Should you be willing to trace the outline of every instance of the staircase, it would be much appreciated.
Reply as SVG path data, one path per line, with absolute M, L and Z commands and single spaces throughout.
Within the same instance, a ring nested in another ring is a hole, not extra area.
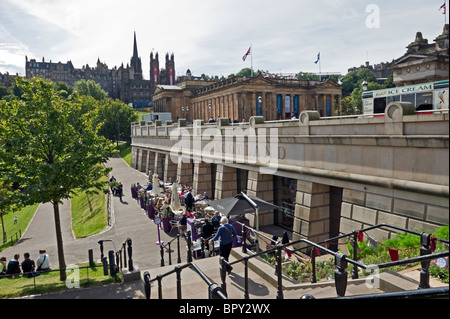
M 345 296 L 352 296 L 384 293 L 418 289 L 419 281 L 411 277 L 410 273 L 405 275 L 389 271 L 380 274 L 377 282 L 369 281 L 367 285 L 367 278 L 353 279 L 349 278 Z M 257 258 L 249 259 L 248 282 L 250 299 L 277 299 L 277 277 L 273 266 Z M 310 295 L 317 299 L 337 297 L 334 280 L 315 283 L 299 283 L 283 274 L 282 287 L 283 285 L 282 295 L 283 299 L 298 299 L 304 295 Z M 182 299 L 208 299 L 208 286 L 200 276 L 189 267 L 181 271 Z M 244 299 L 244 263 L 234 264 L 232 273 L 226 277 L 226 291 L 229 299 Z M 193 261 L 204 274 L 214 283 L 221 287 L 219 267 L 219 255 L 210 258 L 198 259 Z M 161 280 L 162 288 L 162 299 L 177 299 L 177 281 L 176 274 L 171 274 Z M 151 279 L 174 269 L 175 265 L 148 270 Z M 241 259 L 245 256 L 240 248 L 234 248 L 230 257 L 230 262 Z M 158 285 L 155 281 L 151 286 L 151 299 L 158 299 Z M 433 279 L 429 281 L 432 288 L 447 285 Z M 415 276 L 420 272 L 414 268 Z M 369 286 L 377 286 L 377 288 Z

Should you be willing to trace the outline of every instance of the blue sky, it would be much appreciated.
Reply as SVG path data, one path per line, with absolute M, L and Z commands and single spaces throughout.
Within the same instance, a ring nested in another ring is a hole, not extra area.
M 348 68 L 361 65 L 367 60 L 371 63 L 389 62 L 405 54 L 407 45 L 413 41 L 418 30 L 431 43 L 442 31 L 445 17 L 439 9 L 445 0 L 390 0 L 371 1 L 355 0 L 279 0 L 275 1 L 261 0 L 170 0 L 162 1 L 146 0 L 110 1 L 90 0 L 0 0 L 0 72 L 18 73 L 24 75 L 25 54 L 30 58 L 66 62 L 70 59 L 77 69 L 86 64 L 94 67 L 98 58 L 111 68 L 129 63 L 132 55 L 133 31 L 137 33 L 138 51 L 142 61 L 144 78 L 149 79 L 149 55 L 152 50 L 160 54 L 160 66 L 164 66 L 164 57 L 167 52 L 174 53 L 177 75 L 185 74 L 188 68 L 195 75 L 222 75 L 227 76 L 253 64 L 255 70 L 260 69 L 276 73 L 319 72 L 319 65 L 314 63 L 317 53 L 321 52 L 320 71 L 347 73 Z M 242 58 L 251 44 L 253 55 L 243 62 Z

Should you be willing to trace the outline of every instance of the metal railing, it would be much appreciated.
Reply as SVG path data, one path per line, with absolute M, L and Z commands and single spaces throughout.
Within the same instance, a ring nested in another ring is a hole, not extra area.
M 193 262 L 189 262 L 183 265 L 178 265 L 172 270 L 161 275 L 158 275 L 154 278 L 152 280 L 148 271 L 144 272 L 144 287 L 146 299 L 151 299 L 151 285 L 154 281 L 158 283 L 158 299 L 163 299 L 162 290 L 162 279 L 172 274 L 176 273 L 176 285 L 177 299 L 182 299 L 182 286 L 181 271 L 184 269 L 189 268 L 199 275 L 201 279 L 205 282 L 208 288 L 208 299 L 227 299 L 226 295 L 218 285 L 210 280 Z
M 177 273 L 177 297 L 181 298 L 181 270 L 188 267 L 192 268 L 207 282 L 210 293 L 209 297 L 227 297 L 226 268 L 238 263 L 244 263 L 244 299 L 249 299 L 249 278 L 248 271 L 250 259 L 271 253 L 276 253 L 276 264 L 275 271 L 277 278 L 277 288 L 276 299 L 284 299 L 283 289 L 282 252 L 289 247 L 290 252 L 294 254 L 302 250 L 310 249 L 312 270 L 311 283 L 317 283 L 315 261 L 316 253 L 321 252 L 333 256 L 336 269 L 334 275 L 336 293 L 338 298 L 344 298 L 347 287 L 348 276 L 347 269 L 349 264 L 353 264 L 352 279 L 358 279 L 358 268 L 367 270 L 373 269 L 374 265 L 366 265 L 358 261 L 357 255 L 358 235 L 363 232 L 379 228 L 389 228 L 420 236 L 420 256 L 383 263 L 376 265 L 379 269 L 420 262 L 421 266 L 419 289 L 420 293 L 413 291 L 406 291 L 393 294 L 371 295 L 348 297 L 353 298 L 390 298 L 427 297 L 440 297 L 445 294 L 448 298 L 448 289 L 436 289 L 430 288 L 429 281 L 430 277 L 429 268 L 432 259 L 450 256 L 448 251 L 433 254 L 431 246 L 433 241 L 438 241 L 448 245 L 450 241 L 439 238 L 427 233 L 421 233 L 388 224 L 379 224 L 328 239 L 328 240 L 317 243 L 304 239 L 297 240 L 283 245 L 278 242 L 271 248 L 261 252 L 253 253 L 233 262 L 228 262 L 221 256 L 220 261 L 220 270 L 221 286 L 217 287 L 207 279 L 197 266 L 191 262 L 181 266 L 176 266 L 174 270 L 150 280 L 149 272 L 143 273 L 147 300 L 150 298 L 150 284 L 158 280 L 158 297 L 162 298 L 162 291 L 161 279 L 175 272 Z M 336 252 L 321 246 L 337 240 L 351 237 L 353 240 L 353 259 L 340 252 Z M 247 254 L 247 233 L 251 231 L 257 235 L 273 241 L 263 234 L 239 222 L 242 227 L 242 252 Z M 188 244 L 188 254 L 192 259 L 192 253 Z M 299 244 L 306 244 L 299 248 L 291 248 Z M 215 293 L 211 292 L 213 286 Z

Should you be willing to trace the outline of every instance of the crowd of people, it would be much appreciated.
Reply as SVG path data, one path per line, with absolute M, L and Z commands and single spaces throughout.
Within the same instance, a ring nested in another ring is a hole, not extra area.
M 24 260 L 20 261 L 20 254 L 16 254 L 8 262 L 6 257 L 0 257 L 0 278 L 7 277 L 14 277 L 22 274 L 30 278 L 34 276 L 39 275 L 41 271 L 46 271 L 50 270 L 50 260 L 48 255 L 45 249 L 39 250 L 39 255 L 36 261 L 30 258 L 31 254 L 27 252 L 23 254 L 23 259 Z
M 232 247 L 234 238 L 238 236 L 234 227 L 228 223 L 228 218 L 219 211 L 214 211 L 213 215 L 204 213 L 203 209 L 208 205 L 209 198 L 207 192 L 196 194 L 194 189 L 186 184 L 177 183 L 177 193 L 180 200 L 182 213 L 175 215 L 172 209 L 172 196 L 176 196 L 171 189 L 174 182 L 170 177 L 165 184 L 157 179 L 151 179 L 151 172 L 149 172 L 149 180 L 146 186 L 141 185 L 137 182 L 136 186 L 144 196 L 149 196 L 152 205 L 156 213 L 162 214 L 165 216 L 171 215 L 177 222 L 180 231 L 184 234 L 187 228 L 188 219 L 197 219 L 202 220 L 202 224 L 200 237 L 204 245 L 209 250 L 213 249 L 215 241 L 219 241 L 219 252 L 221 256 L 228 260 Z M 162 189 L 161 193 L 155 192 L 150 192 L 155 189 L 153 183 L 158 183 L 158 187 Z M 231 273 L 232 267 L 227 267 L 227 272 Z M 170 213 L 163 213 L 167 210 Z

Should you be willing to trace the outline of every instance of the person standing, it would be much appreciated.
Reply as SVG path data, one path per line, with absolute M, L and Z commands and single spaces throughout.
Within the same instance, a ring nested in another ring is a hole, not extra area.
M 236 231 L 232 225 L 228 224 L 228 217 L 222 217 L 220 221 L 221 225 L 218 230 L 216 234 L 210 241 L 211 245 L 215 240 L 220 239 L 220 246 L 219 248 L 220 256 L 224 258 L 228 263 L 229 255 L 230 255 L 233 243 L 233 238 L 237 235 Z M 227 264 L 226 267 L 226 271 L 230 274 L 233 268 Z

